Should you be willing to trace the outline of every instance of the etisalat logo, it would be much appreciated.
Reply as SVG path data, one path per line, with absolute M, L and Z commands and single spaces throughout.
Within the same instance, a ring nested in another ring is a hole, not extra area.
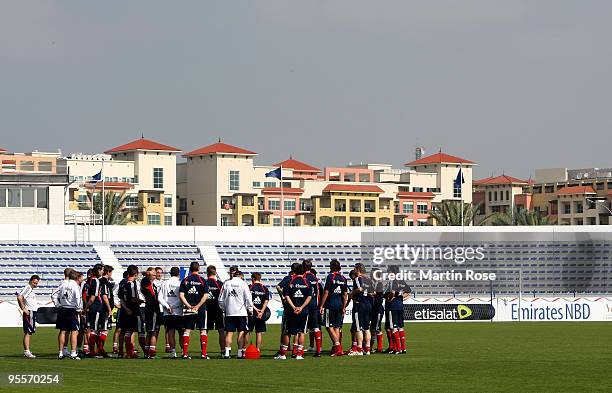
M 471 260 L 483 260 L 485 256 L 483 247 L 466 247 L 460 246 L 452 247 L 448 246 L 444 247 L 436 246 L 400 244 L 393 245 L 395 246 L 374 247 L 372 255 L 372 263 L 379 265 L 387 261 L 405 261 L 413 265 L 422 260 L 429 260 L 452 261 L 459 265 Z

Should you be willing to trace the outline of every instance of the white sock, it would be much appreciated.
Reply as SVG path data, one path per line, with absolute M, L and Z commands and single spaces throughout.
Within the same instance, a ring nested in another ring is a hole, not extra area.
M 77 356 L 77 352 L 73 350 L 74 351 L 71 351 L 70 355 L 71 357 L 75 357 Z
M 225 356 L 229 356 L 231 351 L 231 347 L 225 347 Z
M 59 356 L 62 357 L 64 356 L 64 352 L 63 351 L 59 351 Z

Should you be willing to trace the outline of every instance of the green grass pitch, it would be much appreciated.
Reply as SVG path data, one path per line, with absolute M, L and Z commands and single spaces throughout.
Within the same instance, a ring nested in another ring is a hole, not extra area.
M 308 353 L 305 361 L 275 361 L 272 357 L 278 346 L 278 326 L 270 326 L 265 336 L 263 358 L 259 360 L 218 360 L 217 332 L 210 334 L 209 344 L 211 360 L 170 360 L 163 352 L 160 359 L 85 359 L 77 361 L 55 359 L 56 331 L 51 328 L 40 328 L 32 340 L 32 350 L 39 358 L 31 360 L 22 357 L 21 328 L 0 328 L 0 373 L 39 373 L 60 372 L 64 377 L 63 386 L 55 389 L 67 392 L 157 392 L 252 392 L 275 391 L 351 392 L 492 391 L 530 392 L 535 391 L 610 391 L 612 387 L 612 325 L 608 323 L 414 323 L 406 325 L 408 349 L 408 355 L 375 354 L 369 357 L 313 358 Z M 21 392 L 51 390 L 47 387 L 0 387 L 0 391 Z M 197 340 L 191 340 L 194 354 L 199 350 Z M 345 333 L 345 348 L 350 344 Z M 325 339 L 325 348 L 329 349 L 329 340 Z

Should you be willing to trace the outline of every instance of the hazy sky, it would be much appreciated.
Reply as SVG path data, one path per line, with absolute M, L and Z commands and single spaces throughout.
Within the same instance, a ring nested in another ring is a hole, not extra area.
M 429 154 L 440 149 L 478 162 L 477 177 L 501 173 L 527 178 L 536 167 L 612 167 L 610 138 L 612 127 L 612 1 L 373 1 L 369 0 L 245 1 L 48 1 L 0 0 L 0 146 L 14 151 L 53 150 L 94 153 L 144 136 L 189 151 L 222 138 L 224 142 L 255 150 L 260 164 L 276 163 L 289 155 L 318 166 L 334 166 L 354 162 L 388 162 L 398 166 L 413 159 L 416 144 L 424 146 Z

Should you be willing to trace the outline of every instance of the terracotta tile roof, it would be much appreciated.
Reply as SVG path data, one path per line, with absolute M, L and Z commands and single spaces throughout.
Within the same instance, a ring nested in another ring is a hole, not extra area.
M 8 151 L 5 149 L 0 147 L 0 153 Z
M 398 192 L 397 195 L 398 197 L 417 198 L 427 198 L 425 199 L 434 198 L 435 194 L 431 192 Z
M 558 190 L 556 194 L 559 195 L 567 195 L 588 194 L 596 194 L 596 193 L 592 186 L 573 186 L 571 187 L 565 187 L 560 190 Z
M 287 159 L 287 160 L 274 164 L 276 166 L 281 166 L 285 168 L 293 169 L 297 171 L 308 172 L 314 172 L 319 173 L 320 169 L 302 162 L 291 158 Z
M 369 193 L 383 193 L 384 191 L 379 187 L 375 185 L 368 185 L 346 184 L 328 184 L 323 190 L 323 192 L 346 192 Z
M 284 194 L 301 194 L 305 191 L 304 190 L 300 188 L 291 188 L 285 187 L 282 189 Z M 262 193 L 271 193 L 280 194 L 281 192 L 281 188 L 279 187 L 267 187 L 269 188 L 264 188 L 262 189 Z
M 506 175 L 497 176 L 489 177 L 482 179 L 476 180 L 472 183 L 475 185 L 490 184 L 529 184 L 528 181 L 516 178 Z
M 111 149 L 106 151 L 105 153 L 113 153 L 130 151 L 143 150 L 159 151 L 180 152 L 181 150 L 177 148 L 159 143 L 148 139 L 141 138 L 128 143 Z
M 458 157 L 450 155 L 445 153 L 440 152 L 423 158 L 413 161 L 406 163 L 405 166 L 417 166 L 430 164 L 451 163 L 460 163 L 472 165 L 476 164 L 475 162 Z
M 197 149 L 185 154 L 186 157 L 192 156 L 196 156 L 210 154 L 216 154 L 223 153 L 230 154 L 253 155 L 258 153 L 251 151 L 234 146 L 220 142 L 218 142 L 213 144 Z

